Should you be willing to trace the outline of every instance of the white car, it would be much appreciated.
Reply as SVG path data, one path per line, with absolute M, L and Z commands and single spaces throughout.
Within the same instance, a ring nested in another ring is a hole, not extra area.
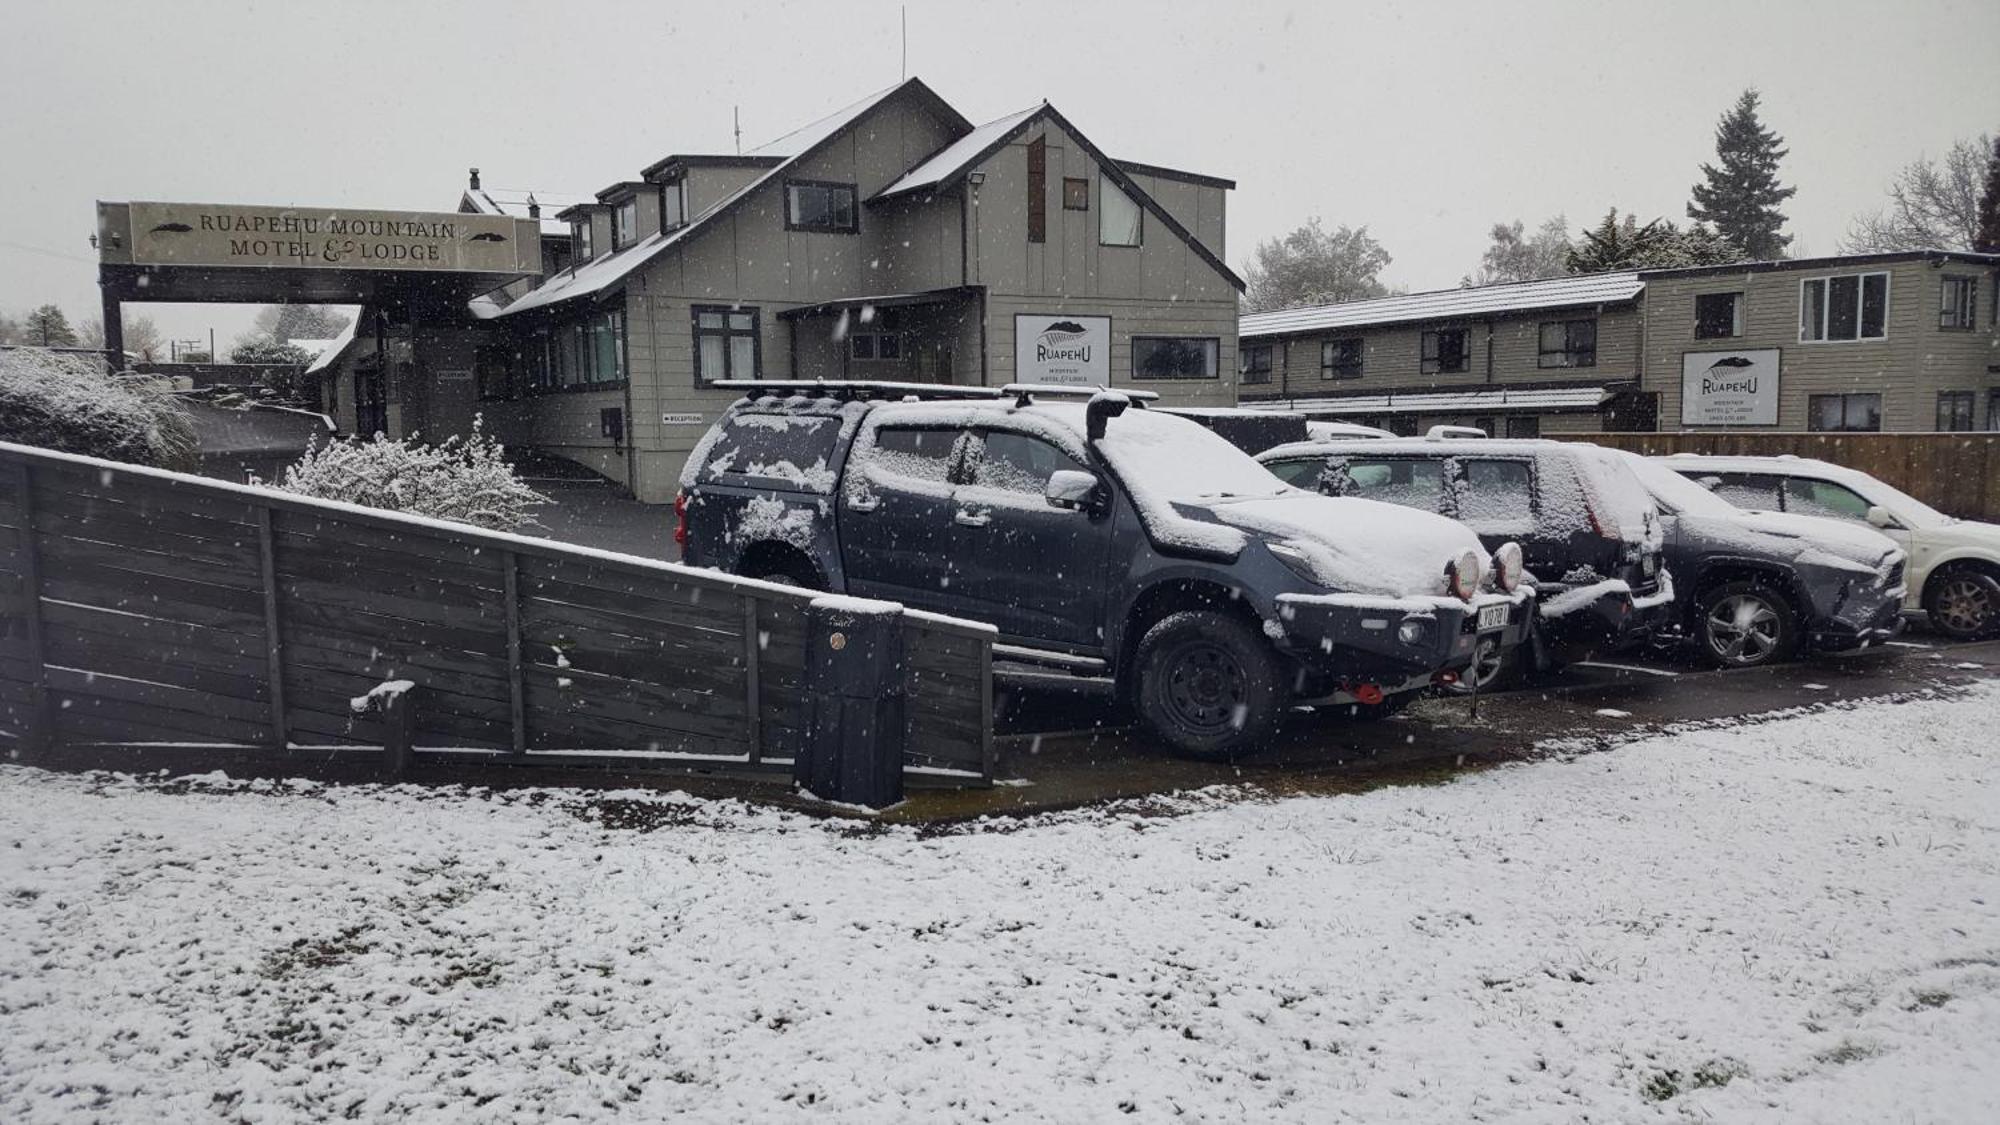
M 1950 517 L 1864 472 L 1817 460 L 1792 457 L 1737 457 L 1679 454 L 1653 459 L 1709 488 L 1715 494 L 1741 508 L 1835 518 L 1864 523 L 1879 528 L 1907 552 L 1905 612 L 1924 612 L 1935 629 L 1954 638 L 1988 637 L 2000 632 L 2000 525 Z

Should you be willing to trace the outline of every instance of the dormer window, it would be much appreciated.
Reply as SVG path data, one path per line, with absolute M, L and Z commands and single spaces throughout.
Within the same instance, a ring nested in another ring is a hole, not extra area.
M 674 230 L 686 224 L 688 220 L 686 199 L 685 180 L 676 179 L 663 185 L 661 189 L 661 230 L 666 231 Z
M 572 223 L 572 240 L 575 260 L 579 262 L 588 261 L 593 255 L 591 222 L 586 214 Z
M 636 239 L 637 226 L 638 220 L 636 199 L 627 199 L 615 206 L 613 229 L 613 249 L 621 249 L 632 244 Z

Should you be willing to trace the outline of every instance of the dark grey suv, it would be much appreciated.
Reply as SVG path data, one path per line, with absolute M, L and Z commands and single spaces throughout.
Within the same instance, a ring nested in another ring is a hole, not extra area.
M 1483 642 L 1506 650 L 1522 641 L 1532 606 L 1515 549 L 1485 552 L 1476 536 L 1452 521 L 1371 501 L 1329 498 L 1285 485 L 1220 436 L 1121 393 L 967 388 L 825 383 L 753 383 L 691 454 L 677 505 L 684 561 L 991 622 L 1000 632 L 999 656 L 1115 678 L 1125 698 L 1172 746 L 1194 754 L 1226 753 L 1266 736 L 1284 709 L 1303 703 L 1386 713 L 1436 682 L 1454 680 Z

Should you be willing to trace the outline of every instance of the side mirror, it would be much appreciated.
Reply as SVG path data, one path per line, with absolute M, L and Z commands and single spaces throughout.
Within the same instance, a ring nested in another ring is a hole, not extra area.
M 1052 507 L 1067 510 L 1090 510 L 1096 506 L 1096 498 L 1099 494 L 1100 482 L 1096 476 L 1088 472 L 1073 470 L 1056 470 L 1049 478 L 1045 486 L 1044 497 Z
M 1708 491 L 1715 492 L 1721 485 L 1721 478 L 1716 476 L 1704 476 L 1706 477 L 1697 478 L 1696 483 Z
M 1865 518 L 1867 523 L 1879 529 L 1885 529 L 1897 526 L 1896 521 L 1886 509 L 1878 505 L 1871 505 L 1866 509 Z

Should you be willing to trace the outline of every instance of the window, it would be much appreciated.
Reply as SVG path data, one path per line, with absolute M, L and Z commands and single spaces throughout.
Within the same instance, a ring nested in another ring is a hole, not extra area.
M 1422 338 L 1421 372 L 1425 374 L 1450 373 L 1462 373 L 1468 370 L 1467 335 L 1465 329 L 1444 329 L 1424 332 Z
M 1986 420 L 1984 428 L 1990 431 L 2000 431 L 2000 389 L 1989 390 L 1986 412 Z
M 1941 329 L 1970 331 L 1976 327 L 1976 278 L 1968 276 L 1957 277 L 1947 276 L 1942 279 L 1939 325 Z
M 804 488 L 821 494 L 830 491 L 834 477 L 827 469 L 833 457 L 842 426 L 839 418 L 826 416 L 763 414 L 738 414 L 724 421 L 725 438 L 711 446 L 712 456 L 698 469 L 704 482 L 724 475 L 739 478 L 728 483 L 760 487 Z
M 853 184 L 815 181 L 786 181 L 787 229 L 793 230 L 841 233 L 855 233 L 858 229 L 856 202 L 856 189 Z
M 1545 322 L 1540 325 L 1538 368 L 1563 368 L 1596 366 L 1596 352 L 1597 324 L 1595 318 L 1554 322 Z
M 511 349 L 499 346 L 485 345 L 476 348 L 474 370 L 478 398 L 485 401 L 509 399 L 513 397 Z
M 1140 206 L 1113 183 L 1105 180 L 1100 189 L 1100 244 L 1105 246 L 1136 247 L 1142 244 L 1142 214 Z
M 1218 377 L 1219 361 L 1219 339 L 1196 337 L 1136 337 L 1132 338 L 1132 371 L 1134 379 L 1209 379 Z
M 900 337 L 893 334 L 867 333 L 855 333 L 850 336 L 850 355 L 856 360 L 900 360 Z
M 695 306 L 692 310 L 696 385 L 707 385 L 720 380 L 756 378 L 760 369 L 761 349 L 758 309 L 721 306 Z
M 1533 439 L 1541 436 L 1539 415 L 1518 415 L 1506 417 L 1506 437 L 1517 439 Z
M 1073 458 L 1049 442 L 1022 434 L 1002 431 L 991 431 L 984 434 L 982 453 L 973 471 L 973 484 L 1041 497 L 1051 474 L 1059 470 L 1086 471 Z
M 661 191 L 661 230 L 670 231 L 685 225 L 688 221 L 685 184 L 685 180 L 677 179 L 663 185 Z
M 1874 432 L 1880 430 L 1881 395 L 1877 393 L 1809 395 L 1809 429 L 1815 431 L 1837 431 Z
M 1027 197 L 1028 243 L 1044 243 L 1046 239 L 1047 215 L 1047 154 L 1045 137 L 1036 137 L 1027 146 Z
M 1363 341 L 1359 339 L 1323 341 L 1319 376 L 1324 380 L 1360 378 L 1363 372 Z
M 1783 507 L 1785 511 L 1804 515 L 1861 521 L 1866 519 L 1869 502 L 1847 487 L 1830 481 L 1786 476 L 1782 481 Z
M 1974 429 L 1975 393 L 1971 391 L 1942 391 L 1937 394 L 1936 415 L 1936 430 L 1954 432 L 1970 431 Z
M 575 258 L 579 261 L 584 261 L 593 257 L 592 244 L 592 230 L 590 220 L 587 215 L 579 221 L 572 223 L 572 238 Z
M 522 352 L 528 393 L 538 394 L 558 391 L 600 389 L 623 384 L 627 377 L 625 346 L 625 314 L 621 308 L 565 322 L 533 336 Z
M 619 249 L 630 245 L 636 240 L 637 218 L 637 199 L 628 199 L 617 205 L 614 214 L 613 239 L 613 249 Z
M 1406 459 L 1355 459 L 1348 462 L 1348 472 L 1351 482 L 1345 494 L 1436 512 L 1441 507 L 1443 474 L 1441 464 L 1435 461 Z
M 1836 342 L 1885 337 L 1889 278 L 1887 272 L 1804 280 L 1801 284 L 1801 317 L 1800 338 L 1802 342 Z
M 1779 493 L 1780 479 L 1770 475 L 1731 473 L 1720 473 L 1694 478 L 1722 499 L 1737 507 L 1751 510 L 1778 511 L 1783 508 Z
M 1740 337 L 1743 333 L 1743 292 L 1700 294 L 1695 297 L 1695 336 L 1699 339 L 1716 339 Z
M 867 455 L 866 464 L 872 477 L 876 472 L 923 481 L 943 483 L 949 481 L 952 461 L 962 431 L 954 429 L 885 428 L 876 431 L 874 449 Z
M 1244 384 L 1270 384 L 1272 374 L 1273 348 L 1267 345 L 1262 346 L 1243 346 L 1240 352 L 1240 381 Z
M 1065 210 L 1089 211 L 1089 183 L 1087 179 L 1066 177 L 1063 181 L 1063 206 Z
M 1492 459 L 1466 459 L 1461 461 L 1464 479 L 1456 494 L 1457 509 L 1455 516 L 1478 532 L 1498 534 L 1515 533 L 1525 530 L 1521 525 L 1533 519 L 1530 466 L 1524 461 Z
M 1316 489 L 1323 465 L 1319 459 L 1300 459 L 1283 461 L 1267 464 L 1266 468 L 1287 484 L 1310 490 Z

